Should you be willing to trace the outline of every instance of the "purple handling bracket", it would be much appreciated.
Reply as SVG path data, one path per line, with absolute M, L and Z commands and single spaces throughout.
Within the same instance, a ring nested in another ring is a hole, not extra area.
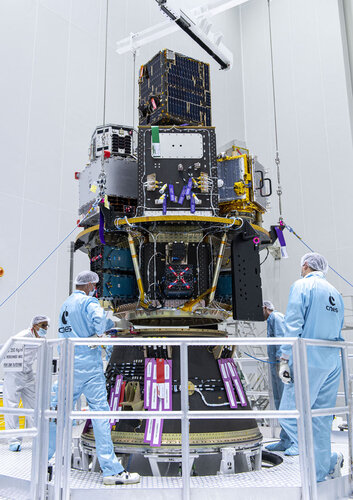
M 172 360 L 165 360 L 164 363 L 165 390 L 164 393 L 165 397 L 162 399 L 158 398 L 159 404 L 159 410 L 168 411 L 172 410 Z M 161 447 L 164 420 L 159 418 L 154 420 L 154 423 L 152 433 L 152 437 L 150 445 L 154 447 Z
M 182 205 L 184 201 L 186 194 L 186 189 L 187 189 L 185 185 L 182 189 L 180 196 L 178 200 L 178 204 Z
M 192 214 L 195 213 L 196 208 L 195 201 L 194 197 L 192 196 L 191 195 L 190 202 L 190 211 Z
M 119 374 L 116 378 L 114 389 L 112 390 L 109 404 L 111 412 L 112 411 L 117 411 L 119 408 L 119 406 L 121 391 L 123 380 L 123 376 Z M 119 420 L 115 418 L 111 418 L 113 419 L 110 419 L 110 427 L 112 428 L 118 421 Z
M 165 360 L 165 397 L 163 403 L 163 410 L 166 411 L 172 411 L 172 360 Z
M 218 362 L 219 367 L 224 385 L 227 394 L 228 400 L 230 404 L 230 408 L 237 408 L 237 404 L 235 394 L 234 392 L 231 378 L 228 372 L 228 368 L 225 359 L 219 359 Z
M 173 184 L 169 184 L 169 197 L 171 202 L 175 202 L 175 197 L 174 188 Z
M 115 382 L 114 388 L 111 389 L 109 403 L 109 407 L 111 411 L 116 411 L 117 408 L 119 408 L 120 396 L 121 389 L 122 385 L 123 376 L 122 375 L 118 375 Z M 88 432 L 89 428 L 93 425 L 91 419 L 87 419 L 84 427 L 83 432 Z M 118 419 L 114 418 L 110 419 L 109 418 L 110 428 L 112 428 L 118 421 Z
M 190 177 L 188 182 L 185 194 L 186 196 L 190 196 L 192 187 L 192 178 Z
M 151 436 L 150 445 L 152 447 L 159 447 L 161 444 L 163 425 L 163 419 L 159 418 L 153 419 L 153 423 Z M 159 398 L 158 399 L 158 408 L 160 412 L 163 408 L 163 400 Z
M 280 244 L 281 251 L 281 254 L 283 258 L 288 258 L 288 252 L 287 254 L 286 244 L 283 232 L 280 228 L 276 227 L 275 226 L 275 230 Z
M 150 410 L 151 404 L 152 389 L 153 377 L 153 367 L 154 361 L 150 358 L 146 358 L 145 360 L 144 393 L 144 407 L 146 410 Z M 147 419 L 146 421 L 144 438 L 144 442 L 148 443 L 150 442 L 153 422 L 151 419 Z
M 153 358 L 145 358 L 145 366 L 144 389 L 144 407 L 147 411 L 151 409 L 152 389 L 153 384 L 153 380 L 155 361 Z M 144 441 L 146 443 L 150 443 L 152 435 L 153 419 L 147 419 L 145 428 Z
M 152 374 L 153 362 L 152 358 L 146 358 L 145 361 L 144 382 L 144 407 L 145 409 L 149 409 L 150 405 L 150 399 Z
M 92 425 L 92 423 L 91 419 L 87 419 L 84 427 L 83 432 L 84 433 L 88 432 L 88 431 Z
M 163 200 L 163 202 L 162 211 L 163 215 L 166 215 L 167 211 L 167 197 L 165 196 Z
M 99 235 L 101 243 L 104 245 L 106 244 L 104 236 L 104 217 L 101 207 L 100 210 L 99 227 Z
M 247 406 L 247 402 L 244 390 L 238 374 L 237 368 L 233 358 L 228 358 L 227 360 L 228 370 L 230 374 L 235 388 L 239 397 L 241 404 L 241 406 Z

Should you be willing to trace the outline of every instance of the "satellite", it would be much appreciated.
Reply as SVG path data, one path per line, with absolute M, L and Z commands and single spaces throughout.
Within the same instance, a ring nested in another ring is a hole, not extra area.
M 131 345 L 114 348 L 106 372 L 109 405 L 112 409 L 133 410 L 180 410 L 180 347 L 135 346 L 135 337 L 224 337 L 224 346 L 193 346 L 189 348 L 189 404 L 191 410 L 231 410 L 235 412 L 251 409 L 244 387 L 242 371 L 234 358 L 234 346 L 227 346 L 227 333 L 224 326 L 228 320 L 263 321 L 259 252 L 274 242 L 274 234 L 262 228 L 262 218 L 273 188 L 264 168 L 244 146 L 233 143 L 217 155 L 216 132 L 212 124 L 210 74 L 209 65 L 165 48 L 139 69 L 139 126 L 137 132 L 127 125 L 110 124 L 97 127 L 92 136 L 89 163 L 79 175 L 80 215 L 88 213 L 100 193 L 102 200 L 82 222 L 83 229 L 75 243 L 75 249 L 88 253 L 91 269 L 101 277 L 97 287 L 97 296 L 103 306 L 131 327 L 117 333 L 131 339 Z M 231 460 L 233 472 L 257 470 L 261 467 L 261 435 L 255 419 L 234 419 L 190 420 L 190 450 L 194 473 L 200 475 L 224 473 Z M 177 475 L 181 461 L 181 421 L 156 419 L 111 421 L 114 450 L 131 461 L 134 470 L 146 475 Z M 81 437 L 83 449 L 87 456 L 94 454 L 94 436 L 92 428 L 87 424 Z

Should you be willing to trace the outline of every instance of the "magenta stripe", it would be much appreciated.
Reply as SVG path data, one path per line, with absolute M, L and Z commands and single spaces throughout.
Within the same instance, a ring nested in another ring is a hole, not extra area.
M 237 408 L 237 404 L 235 394 L 233 389 L 232 380 L 229 374 L 227 364 L 225 359 L 219 359 L 218 362 L 219 367 L 224 385 L 227 395 L 230 406 L 230 408 Z
M 240 378 L 238 374 L 237 367 L 233 358 L 228 358 L 229 369 L 231 373 L 232 379 L 241 403 L 241 406 L 247 406 L 247 401 L 244 389 L 243 388 Z M 233 369 L 234 371 L 234 376 L 233 373 Z
M 145 366 L 144 389 L 144 408 L 147 410 L 151 410 L 152 390 L 155 373 L 156 372 L 155 367 L 156 363 L 155 359 L 151 358 L 145 358 Z M 153 427 L 153 420 L 147 418 L 146 423 L 144 437 L 144 442 L 149 443 L 151 442 Z

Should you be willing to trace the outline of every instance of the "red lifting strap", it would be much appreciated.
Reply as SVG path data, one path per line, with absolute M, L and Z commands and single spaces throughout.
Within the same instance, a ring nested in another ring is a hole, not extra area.
M 156 360 L 156 367 L 157 383 L 163 383 L 165 382 L 164 365 L 164 359 L 158 358 Z

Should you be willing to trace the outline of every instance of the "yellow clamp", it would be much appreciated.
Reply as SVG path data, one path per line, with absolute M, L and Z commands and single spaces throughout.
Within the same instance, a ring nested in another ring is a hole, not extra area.
M 241 196 L 245 194 L 245 187 L 243 182 L 241 181 L 239 182 L 235 182 L 234 185 L 234 189 L 235 193 L 239 196 Z

